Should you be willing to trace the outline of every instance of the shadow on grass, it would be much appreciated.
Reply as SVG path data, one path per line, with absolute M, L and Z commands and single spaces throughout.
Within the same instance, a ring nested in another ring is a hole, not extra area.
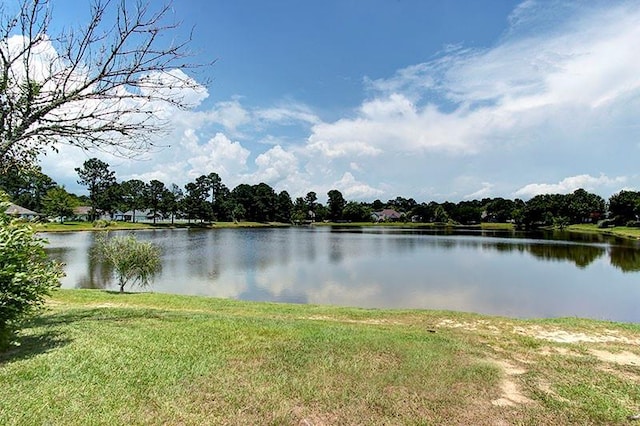
M 0 365 L 6 364 L 12 362 L 28 359 L 51 351 L 64 346 L 72 341 L 62 333 L 56 330 L 43 330 L 42 332 L 34 335 L 22 336 L 18 338 L 16 346 L 13 346 L 4 352 L 0 352 Z
M 162 313 L 153 310 L 139 309 L 94 308 L 90 309 L 75 310 L 71 312 L 62 312 L 45 314 L 32 319 L 22 327 L 22 330 L 30 330 L 31 334 L 18 336 L 17 344 L 0 353 L 0 365 L 30 358 L 40 355 L 65 346 L 74 341 L 70 337 L 69 329 L 64 328 L 76 322 L 105 321 L 119 322 L 162 317 Z
M 112 295 L 126 295 L 139 294 L 142 292 L 138 292 L 128 291 L 121 292 L 118 290 L 104 290 L 105 293 Z

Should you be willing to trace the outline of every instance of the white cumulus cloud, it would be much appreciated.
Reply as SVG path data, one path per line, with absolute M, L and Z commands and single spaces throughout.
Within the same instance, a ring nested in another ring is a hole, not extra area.
M 188 173 L 192 179 L 204 174 L 208 174 L 213 171 L 219 174 L 223 181 L 236 185 L 243 182 L 238 182 L 236 173 L 246 168 L 247 159 L 250 153 L 249 150 L 245 149 L 239 142 L 230 140 L 227 136 L 222 133 L 218 133 L 204 144 L 197 146 L 199 155 L 192 151 L 192 157 L 187 160 L 191 168 Z
M 531 197 L 542 194 L 553 194 L 557 193 L 564 194 L 571 193 L 580 188 L 590 191 L 595 191 L 600 194 L 604 189 L 617 188 L 626 181 L 625 177 L 610 178 L 604 175 L 597 177 L 586 175 L 580 175 L 568 177 L 556 183 L 533 183 L 526 185 L 515 192 L 515 195 L 519 197 Z
M 350 172 L 345 172 L 340 180 L 334 182 L 334 187 L 340 190 L 344 197 L 349 200 L 368 200 L 376 197 L 385 192 L 357 180 Z

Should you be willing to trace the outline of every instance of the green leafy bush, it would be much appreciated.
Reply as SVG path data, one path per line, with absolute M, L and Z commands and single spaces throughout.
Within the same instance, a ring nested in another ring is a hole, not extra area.
M 121 293 L 127 283 L 136 284 L 142 287 L 148 286 L 155 275 L 160 272 L 161 268 L 160 255 L 160 250 L 157 246 L 150 242 L 139 241 L 133 234 L 122 236 L 109 237 L 106 233 L 99 238 L 96 255 L 112 268 L 118 279 L 118 283 Z
M 93 227 L 95 228 L 102 229 L 107 228 L 112 225 L 112 222 L 108 220 L 100 219 L 93 221 Z
M 60 280 L 64 275 L 61 264 L 48 259 L 44 249 L 44 240 L 36 236 L 32 228 L 27 224 L 10 218 L 4 214 L 6 207 L 6 196 L 0 192 L 0 349 L 6 348 L 14 339 L 21 321 L 34 314 L 45 303 L 45 298 L 54 289 L 60 286 Z

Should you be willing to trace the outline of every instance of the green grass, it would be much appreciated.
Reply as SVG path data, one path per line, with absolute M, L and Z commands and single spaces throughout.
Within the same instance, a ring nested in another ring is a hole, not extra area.
M 98 228 L 94 227 L 92 222 L 86 222 L 82 221 L 80 222 L 65 222 L 63 223 L 55 222 L 34 224 L 34 228 L 40 232 L 54 232 L 77 231 L 86 231 L 123 230 L 149 229 L 152 225 L 140 223 L 112 222 L 110 226 L 106 228 Z
M 20 345 L 0 355 L 0 425 L 225 424 L 475 424 L 610 424 L 624 422 L 626 416 L 640 410 L 640 372 L 637 364 L 620 364 L 600 359 L 603 353 L 639 355 L 640 326 L 573 319 L 526 321 L 449 312 L 352 309 L 320 306 L 245 302 L 208 298 L 145 293 L 122 294 L 93 290 L 59 290 L 50 300 L 47 311 L 23 330 Z M 541 339 L 538 334 L 560 330 L 592 336 L 614 335 L 619 341 L 604 343 L 557 343 Z M 513 405 L 500 406 L 499 398 L 513 398 Z M 526 401 L 504 392 L 516 389 Z
M 201 228 L 205 229 L 224 228 L 270 227 L 290 226 L 286 224 L 272 222 L 268 223 L 240 221 L 241 222 L 216 222 L 212 224 L 201 224 L 196 222 L 188 224 L 182 222 L 173 224 L 167 223 L 160 223 L 154 224 L 149 222 L 139 223 L 112 221 L 108 227 L 104 228 L 98 228 L 94 227 L 92 222 L 70 222 L 60 223 L 54 222 L 35 225 L 35 229 L 40 232 L 89 231 L 122 230 L 155 229 L 178 228 Z
M 640 239 L 640 228 L 629 227 L 623 226 L 618 226 L 610 228 L 599 228 L 593 224 L 582 224 L 578 225 L 571 225 L 567 227 L 567 230 L 574 232 L 597 233 L 616 236 L 633 239 Z
M 442 228 L 465 229 L 476 229 L 499 230 L 514 230 L 514 225 L 510 223 L 482 223 L 474 225 L 457 225 L 445 223 L 433 223 L 411 222 L 348 222 L 344 223 L 328 222 L 316 222 L 313 226 L 327 226 L 350 227 L 388 227 L 411 228 L 439 229 Z

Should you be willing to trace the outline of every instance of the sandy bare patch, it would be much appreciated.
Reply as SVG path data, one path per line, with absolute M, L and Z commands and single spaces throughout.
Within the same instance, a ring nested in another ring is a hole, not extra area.
M 538 339 L 559 343 L 567 343 L 571 344 L 580 343 L 619 343 L 633 345 L 640 345 L 640 338 L 635 336 L 631 337 L 625 335 L 618 330 L 608 329 L 604 329 L 602 333 L 595 333 L 591 334 L 580 332 L 571 332 L 564 330 L 555 328 L 551 329 L 540 326 L 516 326 L 512 328 L 513 333 Z M 500 334 L 505 332 L 504 328 L 497 327 L 487 320 L 463 321 L 458 321 L 450 319 L 442 319 L 436 325 L 443 328 L 460 329 L 471 331 L 483 331 L 495 334 Z
M 640 376 L 632 373 L 628 371 L 622 371 L 618 369 L 607 366 L 604 366 L 598 369 L 605 373 L 610 374 L 624 381 L 631 382 L 638 384 L 640 384 Z
M 636 345 L 640 344 L 640 339 L 636 338 L 630 338 L 621 334 L 615 330 L 604 330 L 604 333 L 592 334 L 574 332 L 574 333 L 559 329 L 548 330 L 537 326 L 531 327 L 514 327 L 515 333 L 540 339 L 560 343 L 619 343 Z
M 107 302 L 107 303 L 94 304 L 88 305 L 95 308 L 120 308 L 129 307 L 131 306 L 125 303 L 111 303 Z
M 505 407 L 515 406 L 521 404 L 526 404 L 533 403 L 533 400 L 524 395 L 512 377 L 526 373 L 526 370 L 508 362 L 503 360 L 496 361 L 496 363 L 503 371 L 505 376 L 500 385 L 502 393 L 500 398 L 491 401 L 492 404 L 496 406 Z
M 538 355 L 547 356 L 557 355 L 566 356 L 581 356 L 583 355 L 570 349 L 565 347 L 544 347 L 537 351 Z
M 497 332 L 500 330 L 496 327 L 490 324 L 490 321 L 485 320 L 467 321 L 457 321 L 449 319 L 443 319 L 437 323 L 437 327 L 454 328 L 458 328 L 471 331 L 476 331 L 480 329 L 484 329 L 491 330 Z
M 602 350 L 591 349 L 589 352 L 600 360 L 605 362 L 619 364 L 619 365 L 636 366 L 640 366 L 640 357 L 636 354 L 626 351 L 615 353 L 610 352 Z

